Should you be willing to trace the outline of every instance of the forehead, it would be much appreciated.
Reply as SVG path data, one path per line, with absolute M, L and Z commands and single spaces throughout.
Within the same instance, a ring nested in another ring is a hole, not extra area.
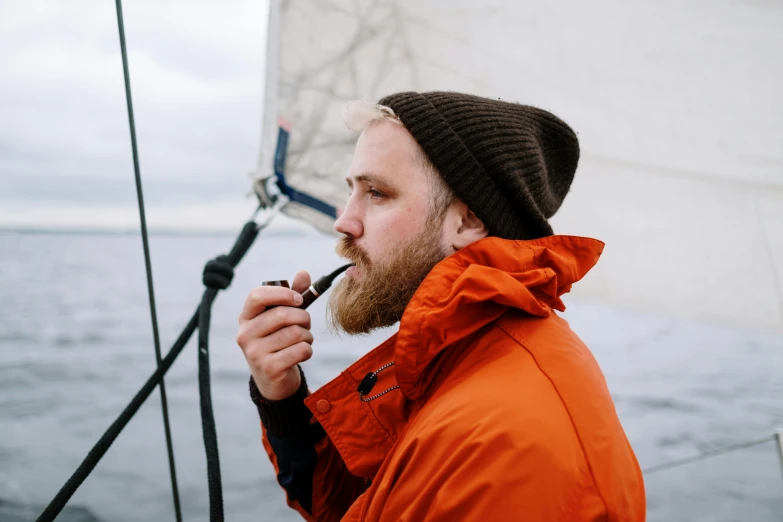
M 370 124 L 362 133 L 357 142 L 349 175 L 349 179 L 355 179 L 368 174 L 381 178 L 388 184 L 426 184 L 426 170 L 420 158 L 423 153 L 414 138 L 402 125 L 387 121 L 378 121 Z

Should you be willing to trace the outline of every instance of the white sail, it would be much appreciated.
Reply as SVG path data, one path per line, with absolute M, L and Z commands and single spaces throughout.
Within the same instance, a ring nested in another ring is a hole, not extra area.
M 270 34 L 270 52 L 278 59 L 266 81 L 276 88 L 274 114 L 291 121 L 292 132 L 286 173 L 292 185 L 338 205 L 347 195 L 344 180 L 356 136 L 345 128 L 342 116 L 346 102 L 356 98 L 371 101 L 398 90 L 455 90 L 540 106 L 567 120 L 580 136 L 582 155 L 573 188 L 552 223 L 557 233 L 593 236 L 606 242 L 605 252 L 596 268 L 574 288 L 573 297 L 621 307 L 757 329 L 783 331 L 783 80 L 783 10 L 776 2 L 726 0 L 687 2 L 666 1 L 474 2 L 448 0 L 271 0 L 270 17 L 280 22 Z M 269 175 L 269 157 L 263 155 L 256 176 Z M 268 148 L 274 120 L 267 118 L 264 147 Z

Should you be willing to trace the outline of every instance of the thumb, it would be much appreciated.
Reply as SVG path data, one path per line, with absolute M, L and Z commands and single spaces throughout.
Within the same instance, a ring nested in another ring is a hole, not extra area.
M 304 292 L 311 284 L 311 278 L 308 272 L 304 271 L 299 271 L 295 276 L 292 283 L 292 289 L 300 294 Z

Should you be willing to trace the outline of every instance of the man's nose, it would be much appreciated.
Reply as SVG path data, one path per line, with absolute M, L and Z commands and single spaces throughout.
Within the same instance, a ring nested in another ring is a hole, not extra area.
M 360 237 L 363 233 L 363 225 L 356 205 L 350 198 L 345 207 L 339 215 L 334 224 L 334 229 L 339 233 L 356 238 Z

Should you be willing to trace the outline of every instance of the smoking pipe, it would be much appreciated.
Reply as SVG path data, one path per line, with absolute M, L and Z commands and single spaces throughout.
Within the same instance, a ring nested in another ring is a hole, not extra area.
M 302 294 L 303 300 L 302 304 L 297 307 L 304 310 L 326 291 L 330 288 L 335 278 L 349 268 L 355 264 L 349 263 L 320 278 L 310 285 Z M 282 286 L 290 289 L 287 280 L 277 280 L 275 281 L 269 281 L 262 283 L 262 286 Z

